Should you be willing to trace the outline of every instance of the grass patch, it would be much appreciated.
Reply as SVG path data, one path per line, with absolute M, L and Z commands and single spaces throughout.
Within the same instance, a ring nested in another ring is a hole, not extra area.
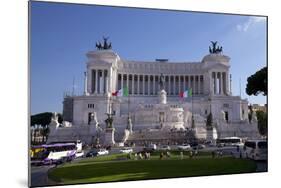
M 178 177 L 185 177 L 209 175 L 214 175 L 239 173 L 255 172 L 256 168 L 255 162 L 248 160 L 237 159 L 229 157 L 219 158 L 214 159 L 207 157 L 180 160 L 175 154 L 174 158 L 161 160 L 152 156 L 152 159 L 148 160 L 113 160 L 125 154 L 117 154 L 119 155 L 107 156 L 103 156 L 99 158 L 88 159 L 73 163 L 60 166 L 50 171 L 49 178 L 55 181 L 63 184 L 86 183 L 108 182 L 117 181 L 142 180 L 147 179 L 169 178 Z

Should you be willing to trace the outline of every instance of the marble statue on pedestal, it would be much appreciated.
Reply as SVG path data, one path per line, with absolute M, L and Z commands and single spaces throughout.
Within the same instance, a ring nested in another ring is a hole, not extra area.
M 50 128 L 58 128 L 60 125 L 58 121 L 58 116 L 56 112 L 54 112 L 51 118 L 51 120 L 50 125 L 49 123 Z

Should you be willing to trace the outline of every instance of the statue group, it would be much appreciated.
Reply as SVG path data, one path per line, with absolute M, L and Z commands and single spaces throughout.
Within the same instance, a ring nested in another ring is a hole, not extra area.
M 113 128 L 113 115 L 108 113 L 106 113 L 107 117 L 106 121 L 105 119 L 106 127 L 107 128 Z
M 104 43 L 103 41 L 103 45 L 101 42 L 96 43 L 96 48 L 99 50 L 105 50 L 113 48 L 112 47 L 111 43 L 108 43 L 107 41 L 109 37 L 103 37 Z
M 209 46 L 209 52 L 212 54 L 217 54 L 222 53 L 223 49 L 222 50 L 222 46 L 217 46 L 217 41 L 213 42 L 215 41 L 211 41 L 212 45 L 213 46 Z

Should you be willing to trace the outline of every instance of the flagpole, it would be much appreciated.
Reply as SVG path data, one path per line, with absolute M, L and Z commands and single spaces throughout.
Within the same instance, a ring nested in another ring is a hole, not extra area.
M 130 97 L 129 88 L 128 91 L 128 119 L 130 116 Z
M 194 124 L 193 120 L 194 122 L 193 118 L 194 120 L 193 115 L 193 89 L 191 89 L 191 95 L 192 109 L 192 120 L 191 125 L 193 130 L 194 126 L 193 128 Z

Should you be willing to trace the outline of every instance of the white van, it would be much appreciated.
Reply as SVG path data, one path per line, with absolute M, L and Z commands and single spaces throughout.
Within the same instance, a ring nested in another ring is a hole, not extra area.
M 267 141 L 265 140 L 249 140 L 244 143 L 244 154 L 246 158 L 249 158 L 255 160 L 267 160 L 268 154 L 268 148 Z

